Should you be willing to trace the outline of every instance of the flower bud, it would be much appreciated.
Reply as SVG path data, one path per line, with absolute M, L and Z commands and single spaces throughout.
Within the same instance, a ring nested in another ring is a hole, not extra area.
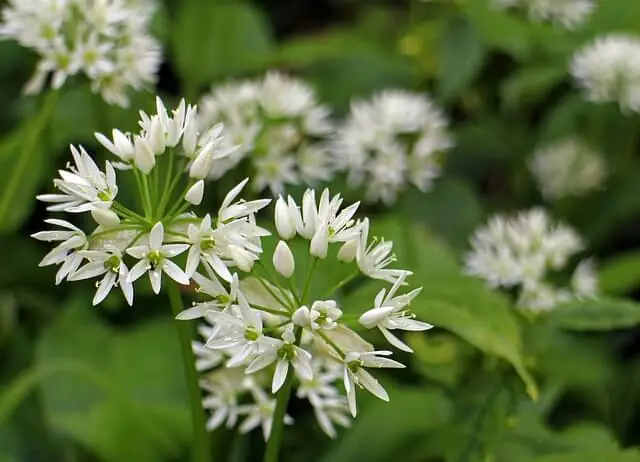
M 293 274 L 295 269 L 295 262 L 293 254 L 290 249 L 288 245 L 283 241 L 279 241 L 274 252 L 273 257 L 273 264 L 277 272 L 286 278 L 290 278 Z
M 310 311 L 308 307 L 302 306 L 295 311 L 292 315 L 291 319 L 293 323 L 299 326 L 304 327 L 309 327 L 310 323 Z
M 197 155 L 190 168 L 189 175 L 191 178 L 200 180 L 206 178 L 210 171 L 213 158 L 211 154 L 214 147 L 213 142 L 209 142 L 206 146 L 203 147 Z
M 143 138 L 136 136 L 134 140 L 135 159 L 135 163 L 138 168 L 145 174 L 149 174 L 155 165 L 155 156 L 152 150 L 147 141 Z
M 359 323 L 366 328 L 371 328 L 376 327 L 379 323 L 388 318 L 389 315 L 394 311 L 394 307 L 381 306 L 381 307 L 373 308 L 364 313 L 359 319 Z
M 189 158 L 195 151 L 197 144 L 198 135 L 198 131 L 197 124 L 195 118 L 195 112 L 193 108 L 189 107 L 185 116 L 184 129 L 182 137 L 182 146 L 185 153 Z
M 162 154 L 165 150 L 166 146 L 166 142 L 165 138 L 164 129 L 159 117 L 153 117 L 151 120 L 150 126 L 146 136 L 151 149 L 156 156 Z
M 194 205 L 198 205 L 202 202 L 204 190 L 204 180 L 199 180 L 192 186 L 189 189 L 185 195 L 185 200 L 190 203 Z
M 326 258 L 328 250 L 328 238 L 329 240 L 327 224 L 323 225 L 316 231 L 311 240 L 310 247 L 309 251 L 311 255 L 316 257 L 322 259 Z
M 296 233 L 296 229 L 294 221 L 291 215 L 289 207 L 281 195 L 277 200 L 275 206 L 275 225 L 278 233 L 284 240 L 294 237 Z
M 120 218 L 116 213 L 109 209 L 97 208 L 91 209 L 91 214 L 94 220 L 101 226 L 105 228 L 109 228 L 117 226 L 120 222 Z
M 358 239 L 354 239 L 347 241 L 343 244 L 338 252 L 337 256 L 338 260 L 343 262 L 348 263 L 352 262 L 355 258 L 357 253 L 358 245 Z

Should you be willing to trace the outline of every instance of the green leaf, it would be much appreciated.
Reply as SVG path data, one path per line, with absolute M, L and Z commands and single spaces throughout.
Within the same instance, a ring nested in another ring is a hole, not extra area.
M 634 302 L 609 298 L 597 298 L 572 301 L 559 306 L 548 314 L 547 320 L 550 324 L 567 330 L 584 331 L 597 331 L 629 328 L 640 324 L 640 304 Z
M 172 28 L 171 55 L 181 79 L 187 88 L 188 97 L 196 97 L 199 86 L 212 84 L 214 80 L 236 75 L 245 72 L 261 69 L 273 46 L 273 41 L 268 23 L 262 13 L 250 3 L 243 1 L 224 2 L 187 0 L 179 3 L 175 23 Z
M 449 23 L 443 35 L 440 47 L 437 86 L 437 93 L 444 101 L 452 101 L 459 97 L 471 84 L 482 68 L 486 55 L 486 50 L 482 42 L 479 38 L 473 26 L 464 19 L 456 16 Z
M 599 284 L 602 292 L 611 295 L 623 295 L 637 288 L 640 284 L 640 251 L 635 251 L 611 258 L 602 264 L 599 273 Z
M 396 455 L 404 452 L 406 446 L 415 443 L 416 438 L 424 438 L 426 433 L 447 423 L 451 416 L 451 409 L 447 398 L 441 393 L 420 388 L 397 388 L 388 390 L 392 400 L 388 403 L 377 401 L 360 413 L 351 428 L 345 432 L 345 436 L 320 460 L 324 462 L 348 462 L 358 460 L 371 462 L 395 460 Z
M 501 86 L 501 95 L 505 108 L 513 110 L 521 110 L 523 105 L 529 104 L 537 102 L 541 99 L 555 86 L 563 80 L 566 75 L 566 68 L 559 66 L 545 65 L 536 67 L 527 66 L 509 76 Z
M 170 320 L 150 322 L 134 330 L 117 332 L 101 324 L 87 301 L 90 297 L 82 293 L 70 301 L 68 308 L 42 336 L 37 344 L 37 367 L 41 369 L 63 365 L 61 373 L 44 376 L 41 385 L 45 415 L 52 428 L 90 449 L 105 461 L 134 460 L 144 462 L 151 462 L 179 455 L 189 440 L 189 416 L 184 382 L 175 332 Z
M 58 95 L 58 92 L 51 92 L 46 98 L 38 114 L 32 118 L 27 118 L 21 127 L 4 139 L 0 145 L 0 234 L 12 231 L 19 227 L 26 218 L 35 201 L 35 194 L 39 186 L 44 167 L 48 161 L 42 141 L 42 135 L 54 110 Z
M 565 453 L 544 456 L 533 459 L 533 462 L 604 462 L 636 462 L 640 461 L 640 453 L 634 449 L 622 452 L 614 451 L 592 451 Z

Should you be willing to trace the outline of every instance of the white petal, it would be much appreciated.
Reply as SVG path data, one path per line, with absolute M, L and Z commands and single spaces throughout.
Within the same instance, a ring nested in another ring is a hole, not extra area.
M 141 260 L 134 265 L 131 269 L 127 278 L 127 281 L 130 283 L 134 282 L 142 276 L 149 268 L 149 263 L 145 260 Z
M 375 396 L 384 401 L 389 401 L 389 397 L 386 391 L 380 384 L 369 372 L 362 368 L 360 368 L 356 374 L 358 378 L 360 384 L 371 393 Z
M 274 374 L 272 384 L 272 393 L 276 393 L 280 389 L 284 383 L 287 377 L 289 365 L 289 363 L 286 359 L 282 358 L 278 360 Z
M 252 374 L 268 366 L 278 359 L 277 352 L 274 350 L 262 354 L 256 357 L 248 366 L 245 371 L 246 374 Z
M 382 307 L 374 308 L 363 313 L 359 319 L 359 323 L 366 328 L 372 328 L 376 326 L 381 322 L 388 318 L 389 315 L 393 312 L 395 308 L 387 306 Z
M 191 247 L 189 244 L 164 244 L 159 249 L 162 255 L 168 258 L 172 258 L 184 252 Z
M 208 310 L 212 309 L 205 304 L 199 304 L 192 307 L 182 311 L 176 316 L 176 319 L 181 320 L 187 320 L 196 319 L 204 317 L 205 312 L 210 311 Z
M 94 306 L 102 302 L 110 292 L 115 284 L 117 277 L 116 273 L 109 271 L 99 283 L 98 288 L 93 299 L 93 304 Z
M 409 353 L 413 353 L 413 350 L 388 330 L 380 325 L 379 329 L 390 344 L 401 350 Z
M 149 237 L 149 247 L 154 250 L 158 250 L 162 245 L 164 238 L 164 228 L 162 222 L 157 222 L 151 230 Z
M 171 278 L 177 282 L 183 285 L 188 285 L 190 282 L 190 278 L 180 267 L 170 260 L 164 259 L 162 262 L 162 270 Z
M 159 294 L 161 287 L 162 276 L 162 272 L 157 270 L 152 270 L 148 272 L 150 281 L 151 283 L 152 289 L 155 294 Z

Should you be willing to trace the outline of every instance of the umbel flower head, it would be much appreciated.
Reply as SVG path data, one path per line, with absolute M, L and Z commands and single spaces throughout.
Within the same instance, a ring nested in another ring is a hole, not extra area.
M 403 191 L 409 182 L 423 191 L 430 189 L 433 180 L 440 175 L 443 153 L 453 145 L 452 139 L 447 130 L 448 122 L 441 109 L 425 95 L 396 90 L 388 90 L 375 95 L 370 101 L 357 101 L 352 104 L 350 115 L 346 121 L 337 131 L 333 147 L 335 160 L 339 168 L 347 172 L 350 186 L 355 187 L 366 185 L 366 199 L 372 202 L 381 201 L 388 205 L 394 203 L 399 192 Z
M 357 416 L 356 391 L 363 388 L 384 401 L 390 397 L 371 371 L 382 368 L 403 368 L 402 364 L 390 358 L 392 352 L 386 349 L 378 350 L 362 336 L 368 330 L 377 329 L 392 346 L 406 352 L 412 351 L 398 336 L 398 332 L 427 330 L 432 326 L 415 319 L 408 306 L 422 289 L 405 290 L 410 271 L 388 268 L 394 260 L 391 241 L 368 240 L 368 219 L 354 220 L 358 202 L 342 209 L 342 199 L 324 190 L 317 201 L 315 190 L 305 191 L 300 207 L 292 197 L 277 199 L 274 218 L 279 240 L 272 255 L 261 254 L 251 272 L 234 272 L 230 280 L 225 280 L 209 268 L 192 276 L 203 299 L 180 314 L 177 319 L 205 318 L 200 330 L 204 340 L 193 344 L 197 368 L 203 373 L 201 385 L 205 393 L 203 404 L 211 413 L 207 428 L 232 427 L 242 418 L 239 429 L 243 433 L 261 425 L 266 440 L 273 424 L 275 405 L 274 393 L 296 386 L 296 397 L 308 400 L 323 431 L 332 437 L 336 436 L 336 426 L 349 427 L 350 415 Z M 355 312 L 353 306 L 342 306 L 338 290 L 354 278 L 375 279 L 385 286 L 368 305 Z M 309 290 L 316 271 L 328 274 L 336 273 L 322 269 L 327 264 L 352 266 L 351 276 L 327 280 L 327 288 Z M 298 239 L 304 242 L 305 255 L 294 255 L 288 242 Z M 291 423 L 291 418 L 285 415 L 285 423 Z
M 26 93 L 39 93 L 51 74 L 51 87 L 59 89 L 69 77 L 82 73 L 91 81 L 91 88 L 109 103 L 124 106 L 128 104 L 127 91 L 130 87 L 137 90 L 154 83 L 161 58 L 160 45 L 146 32 L 153 10 L 149 3 L 137 0 L 9 0 L 2 12 L 2 23 L 0 27 L 0 37 L 15 40 L 23 46 L 34 50 L 40 57 L 35 74 L 25 87 Z
M 480 227 L 471 238 L 471 250 L 465 257 L 466 271 L 471 275 L 484 279 L 492 287 L 500 287 L 517 290 L 518 296 L 518 306 L 524 310 L 539 311 L 553 309 L 558 303 L 576 298 L 595 296 L 597 291 L 596 275 L 591 260 L 584 260 L 577 266 L 567 287 L 557 287 L 550 281 L 555 272 L 560 272 L 566 269 L 572 256 L 583 250 L 584 244 L 574 230 L 564 224 L 555 224 L 543 209 L 537 208 L 511 216 L 497 215 L 490 219 L 487 225 Z
M 581 196 L 602 186 L 607 174 L 605 163 L 602 157 L 581 140 L 577 138 L 569 137 L 538 148 L 529 163 L 529 168 L 536 180 L 544 197 L 548 200 L 555 200 L 570 196 Z
M 539 21 L 548 21 L 565 28 L 570 29 L 576 29 L 585 23 L 596 6 L 595 0 L 494 0 L 494 4 L 499 8 L 516 8 L 524 10 L 532 20 Z
M 582 89 L 585 96 L 588 100 L 598 103 L 609 102 L 616 102 L 623 110 L 640 111 L 640 37 L 621 33 L 615 33 L 598 37 L 593 41 L 576 52 L 571 61 L 570 71 L 578 87 Z
M 329 118 L 329 109 L 319 103 L 313 88 L 302 80 L 277 72 L 269 72 L 260 80 L 233 82 L 214 87 L 200 102 L 201 112 L 198 123 L 203 130 L 221 121 L 225 123 L 229 143 L 243 145 L 234 154 L 212 167 L 210 178 L 217 179 L 244 159 L 248 161 L 253 176 L 252 187 L 256 192 L 269 188 L 273 194 L 282 193 L 287 185 L 303 184 L 311 185 L 331 179 L 332 169 L 325 142 L 332 130 Z
M 224 199 L 216 217 L 199 218 L 191 209 L 201 201 L 204 191 L 204 179 L 215 161 L 231 153 L 224 145 L 221 124 L 205 133 L 199 133 L 196 126 L 197 108 L 182 101 L 170 116 L 161 100 L 157 98 L 157 113 L 152 115 L 141 112 L 139 133 L 131 134 L 113 130 L 111 138 L 99 133 L 95 137 L 115 158 L 114 162 L 106 161 L 103 171 L 82 146 L 71 148 L 73 160 L 54 182 L 58 193 L 39 195 L 38 199 L 47 203 L 49 212 L 64 212 L 73 215 L 90 214 L 96 225 L 92 230 L 84 230 L 63 219 L 55 218 L 45 220 L 53 229 L 33 234 L 34 239 L 59 243 L 41 262 L 41 266 L 59 265 L 55 283 L 98 278 L 97 289 L 93 302 L 100 303 L 114 287 L 120 287 L 128 303 L 132 305 L 134 296 L 133 283 L 145 275 L 149 278 L 153 291 L 158 294 L 165 276 L 180 284 L 189 284 L 191 276 L 200 268 L 212 271 L 224 280 L 232 281 L 230 268 L 250 269 L 261 252 L 260 238 L 268 233 L 255 224 L 254 214 L 268 204 L 269 200 L 246 202 L 236 200 L 247 180 L 231 190 Z M 116 171 L 133 177 L 139 193 L 140 209 L 120 201 Z M 180 254 L 188 255 L 184 270 L 173 261 Z

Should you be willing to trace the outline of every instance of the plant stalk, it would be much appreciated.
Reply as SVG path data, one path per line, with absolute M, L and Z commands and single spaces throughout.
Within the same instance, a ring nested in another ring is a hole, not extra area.
M 195 358 L 192 350 L 191 341 L 191 334 L 188 322 L 182 321 L 174 320 L 179 336 L 182 355 L 190 402 L 192 421 L 194 439 L 193 446 L 192 460 L 195 462 L 210 462 L 211 458 L 211 453 L 209 437 L 206 428 L 206 420 L 204 408 L 202 406 L 200 388 L 198 382 L 198 374 L 195 368 Z M 182 311 L 184 307 L 179 289 L 175 284 L 168 284 L 168 292 L 170 303 L 174 317 Z

